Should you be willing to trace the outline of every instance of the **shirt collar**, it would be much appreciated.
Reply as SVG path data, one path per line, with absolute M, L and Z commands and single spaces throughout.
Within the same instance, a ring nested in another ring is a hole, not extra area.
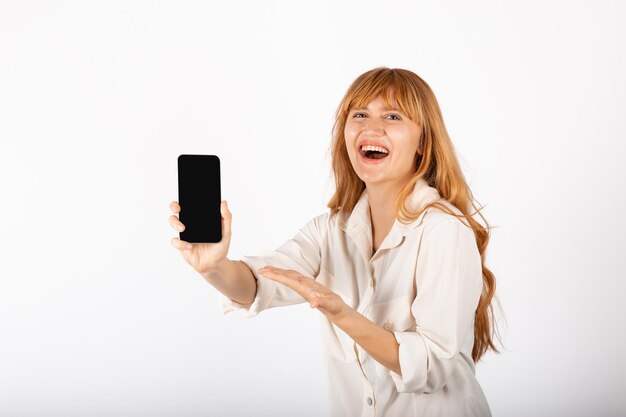
M 340 227 L 345 231 L 361 232 L 372 236 L 372 229 L 369 202 L 367 191 L 363 190 L 359 200 L 346 220 L 340 223 Z M 414 213 L 430 202 L 435 201 L 442 198 L 436 188 L 430 186 L 423 178 L 419 178 L 407 200 L 407 207 Z M 423 213 L 416 219 L 408 224 L 402 223 L 396 218 L 389 235 L 406 236 L 409 232 L 420 224 L 424 213 Z

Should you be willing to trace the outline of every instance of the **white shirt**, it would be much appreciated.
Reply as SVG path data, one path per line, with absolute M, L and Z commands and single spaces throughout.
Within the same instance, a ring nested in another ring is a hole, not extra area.
M 306 302 L 299 295 L 286 286 L 263 277 L 256 270 L 266 265 L 295 270 L 320 282 L 342 297 L 347 304 L 372 321 L 393 332 L 399 346 L 400 376 L 373 359 L 345 333 L 320 313 L 322 338 L 327 365 L 332 417 L 460 416 L 491 416 L 490 410 L 482 390 L 475 377 L 474 363 L 471 356 L 474 339 L 474 315 L 482 290 L 481 260 L 472 229 L 455 217 L 435 208 L 430 208 L 412 223 L 406 225 L 396 220 L 377 252 L 372 256 L 372 230 L 368 197 L 365 190 L 349 217 L 343 220 L 328 213 L 313 218 L 291 239 L 275 250 L 242 258 L 257 279 L 257 293 L 252 305 L 244 306 L 220 294 L 221 308 L 225 314 L 253 317 L 264 309 Z M 437 191 L 420 178 L 411 194 L 410 203 L 413 210 L 441 197 Z M 456 213 L 461 212 L 443 200 L 439 200 Z

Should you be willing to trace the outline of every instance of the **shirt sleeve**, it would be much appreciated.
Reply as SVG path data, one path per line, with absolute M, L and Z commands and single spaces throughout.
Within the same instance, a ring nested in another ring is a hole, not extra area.
M 264 277 L 257 272 L 259 268 L 268 265 L 283 269 L 292 269 L 312 278 L 318 275 L 321 262 L 320 238 L 321 234 L 320 229 L 324 215 L 313 219 L 300 229 L 297 234 L 274 251 L 264 251 L 256 256 L 245 256 L 240 260 L 249 267 L 257 281 L 257 292 L 251 305 L 244 305 L 232 300 L 218 292 L 218 306 L 225 315 L 242 318 L 253 317 L 262 311 L 269 308 L 292 305 L 305 302 L 301 296 L 287 286 Z
M 481 259 L 472 229 L 454 217 L 443 221 L 424 234 L 416 267 L 416 298 L 412 304 L 411 311 L 416 323 L 415 331 L 395 331 L 394 335 L 399 345 L 399 359 L 401 376 L 390 370 L 398 392 L 429 393 L 439 390 L 444 387 L 458 362 L 460 350 L 469 337 L 473 341 L 474 329 L 474 318 L 482 290 L 482 268 Z

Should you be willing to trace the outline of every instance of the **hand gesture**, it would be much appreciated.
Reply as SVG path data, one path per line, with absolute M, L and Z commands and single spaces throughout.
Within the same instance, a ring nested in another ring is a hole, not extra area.
M 222 220 L 222 241 L 215 243 L 192 243 L 181 240 L 177 237 L 172 238 L 171 242 L 174 247 L 180 250 L 183 259 L 195 269 L 198 273 L 205 273 L 217 267 L 227 256 L 231 238 L 231 225 L 232 215 L 229 210 L 226 201 L 222 201 L 220 209 Z M 180 212 L 181 208 L 177 201 L 170 202 L 170 209 L 174 214 L 169 217 L 169 224 L 177 231 L 182 232 L 185 227 L 176 215 Z
M 274 281 L 279 282 L 289 287 L 295 291 L 307 301 L 309 302 L 311 308 L 317 308 L 330 319 L 334 321 L 340 318 L 346 311 L 349 307 L 340 296 L 329 289 L 328 287 L 293 270 L 287 270 L 273 267 L 268 265 L 258 270 L 259 273 L 265 277 Z

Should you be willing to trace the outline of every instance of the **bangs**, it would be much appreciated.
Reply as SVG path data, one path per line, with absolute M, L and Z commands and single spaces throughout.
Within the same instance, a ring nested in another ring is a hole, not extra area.
M 410 80 L 406 79 L 403 74 L 392 69 L 382 68 L 383 69 L 374 70 L 357 79 L 349 89 L 344 100 L 342 108 L 342 112 L 347 115 L 352 108 L 365 108 L 372 101 L 380 96 L 388 109 L 399 109 L 408 117 L 413 121 L 421 125 L 422 115 L 420 103 L 418 101 L 418 93 L 414 88 Z

